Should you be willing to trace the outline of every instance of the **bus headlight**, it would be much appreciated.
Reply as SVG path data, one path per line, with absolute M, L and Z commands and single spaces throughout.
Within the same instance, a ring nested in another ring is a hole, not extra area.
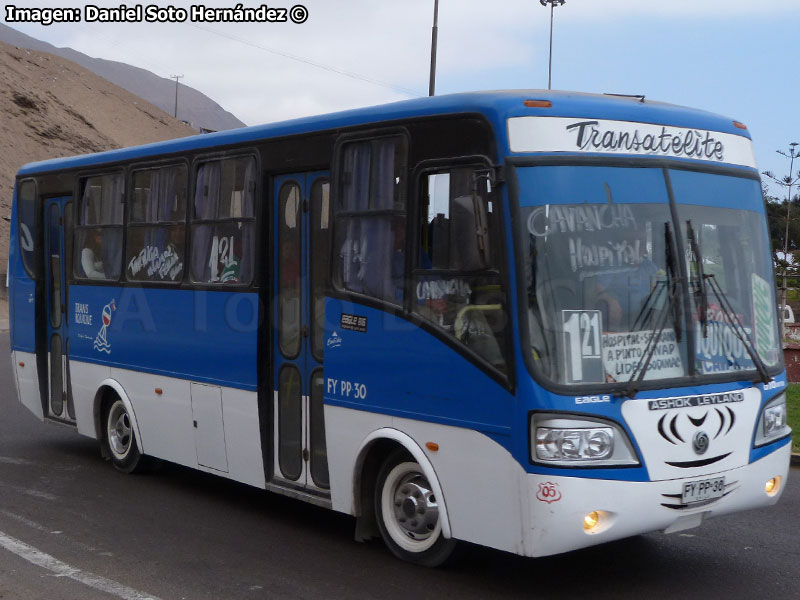
M 614 431 L 610 428 L 582 429 L 563 429 L 540 427 L 536 428 L 536 457 L 543 460 L 601 460 L 607 458 L 612 454 L 614 445 Z
M 552 413 L 534 413 L 531 418 L 531 434 L 532 442 L 531 455 L 534 462 L 568 466 L 605 466 L 634 465 L 638 464 L 635 453 L 624 431 L 617 425 L 608 421 L 591 417 L 573 417 Z
M 755 447 L 761 446 L 786 436 L 791 432 L 791 428 L 787 425 L 786 394 L 782 393 L 764 406 L 760 417 L 755 439 Z

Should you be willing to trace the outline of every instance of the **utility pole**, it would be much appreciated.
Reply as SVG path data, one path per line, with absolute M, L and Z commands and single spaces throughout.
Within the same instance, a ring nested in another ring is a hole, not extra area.
M 434 0 L 434 17 L 432 31 L 431 56 L 429 90 L 429 96 L 435 96 L 435 91 L 436 64 L 438 33 L 438 6 L 439 0 Z
M 800 152 L 796 152 L 797 142 L 789 143 L 790 149 L 788 153 L 781 150 L 776 151 L 781 155 L 790 159 L 790 164 L 789 175 L 781 179 L 777 178 L 772 172 L 766 171 L 763 174 L 777 184 L 788 189 L 787 204 L 787 212 L 784 243 L 784 262 L 782 288 L 781 292 L 780 327 L 781 336 L 783 337 L 784 331 L 784 321 L 787 290 L 788 251 L 789 235 L 790 211 L 792 198 L 791 191 L 794 184 L 800 182 L 800 171 L 794 177 L 792 174 L 794 159 L 800 157 Z
M 175 79 L 176 83 L 175 94 L 175 99 L 174 116 L 177 120 L 178 95 L 178 91 L 179 79 L 184 77 L 184 75 L 171 75 L 170 78 Z
M 552 62 L 553 36 L 553 30 L 554 8 L 557 5 L 561 6 L 565 4 L 566 0 L 540 0 L 540 4 L 545 7 L 549 4 L 551 9 L 550 30 L 550 42 L 549 59 L 548 82 L 548 90 L 552 89 L 551 88 Z

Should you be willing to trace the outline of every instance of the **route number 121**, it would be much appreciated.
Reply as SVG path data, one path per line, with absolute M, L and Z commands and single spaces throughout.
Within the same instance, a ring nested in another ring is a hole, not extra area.
M 602 382 L 604 378 L 601 349 L 601 312 L 593 310 L 588 311 L 562 310 L 564 359 L 567 367 L 567 379 L 568 383 L 589 382 Z

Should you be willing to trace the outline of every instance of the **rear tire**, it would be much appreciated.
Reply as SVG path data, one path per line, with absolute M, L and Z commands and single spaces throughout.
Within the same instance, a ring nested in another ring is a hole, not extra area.
M 379 530 L 386 545 L 393 554 L 404 561 L 423 566 L 434 567 L 443 564 L 452 554 L 457 544 L 456 540 L 444 538 L 441 528 L 441 518 L 436 497 L 429 482 L 418 463 L 404 451 L 397 451 L 388 457 L 379 471 L 375 493 L 375 512 Z
M 141 469 L 143 465 L 143 457 L 139 451 L 135 435 L 127 408 L 121 399 L 116 398 L 111 402 L 106 404 L 103 412 L 104 434 L 103 442 L 107 453 L 110 458 L 115 469 L 125 473 L 132 473 Z

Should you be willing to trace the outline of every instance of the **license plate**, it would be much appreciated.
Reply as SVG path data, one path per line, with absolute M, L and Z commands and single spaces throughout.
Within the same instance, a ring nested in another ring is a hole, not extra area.
M 725 487 L 725 477 L 721 477 L 688 482 L 684 482 L 681 499 L 682 503 L 686 504 L 718 498 L 723 496 Z

